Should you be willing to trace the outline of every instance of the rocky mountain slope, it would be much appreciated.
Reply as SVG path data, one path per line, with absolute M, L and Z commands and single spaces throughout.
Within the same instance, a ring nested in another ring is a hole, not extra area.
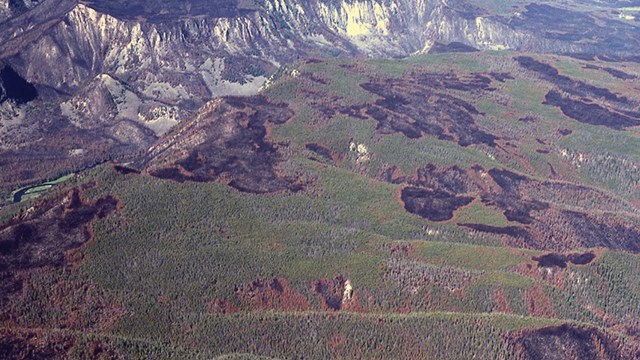
M 57 0 L 27 1 L 4 1 L 1 5 L 4 20 L 0 25 L 0 67 L 7 68 L 37 89 L 37 100 L 25 105 L 3 100 L 0 110 L 0 147 L 10 152 L 4 156 L 24 161 L 17 153 L 31 152 L 35 141 L 45 141 L 39 147 L 47 147 L 45 139 L 61 131 L 73 138 L 83 137 L 99 139 L 102 144 L 92 149 L 82 145 L 82 141 L 64 145 L 67 155 L 58 154 L 67 165 L 21 174 L 18 179 L 4 183 L 16 184 L 70 170 L 69 164 L 81 167 L 137 149 L 144 150 L 155 136 L 160 136 L 192 114 L 209 99 L 226 95 L 248 95 L 257 93 L 280 66 L 299 57 L 348 56 L 400 57 L 458 44 L 469 49 L 506 49 L 556 53 L 593 54 L 618 58 L 636 54 L 640 48 L 640 33 L 634 22 L 615 9 L 583 6 L 577 11 L 517 1 L 507 8 L 497 10 L 480 4 L 458 0 L 392 0 L 323 1 L 245 0 L 236 2 L 207 0 L 134 2 Z M 43 111 L 48 121 L 41 121 Z

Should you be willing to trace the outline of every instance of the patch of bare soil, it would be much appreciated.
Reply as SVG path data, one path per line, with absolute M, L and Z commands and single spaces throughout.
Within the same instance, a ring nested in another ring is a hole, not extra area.
M 248 284 L 240 286 L 235 291 L 237 298 L 244 304 L 252 309 L 290 311 L 299 311 L 308 310 L 309 306 L 308 302 L 305 296 L 296 291 L 291 288 L 285 279 L 281 278 L 275 278 L 271 280 L 256 280 Z M 228 306 L 218 306 L 227 311 Z M 218 304 L 223 305 L 223 303 Z

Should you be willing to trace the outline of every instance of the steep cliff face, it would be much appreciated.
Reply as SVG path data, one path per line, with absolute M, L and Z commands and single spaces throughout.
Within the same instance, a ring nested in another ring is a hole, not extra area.
M 355 0 L 322 2 L 324 1 L 298 1 L 269 0 L 264 2 L 264 7 L 269 14 L 277 14 L 298 33 L 306 34 L 307 42 L 315 40 L 321 44 L 322 30 L 328 31 L 344 40 L 360 53 L 376 56 L 405 56 L 422 51 L 427 51 L 434 42 L 459 42 L 480 49 L 508 49 L 521 50 L 534 48 L 541 52 L 581 52 L 590 50 L 587 46 L 576 45 L 566 39 L 552 38 L 537 35 L 532 29 L 520 29 L 512 25 L 502 17 L 492 16 L 481 9 L 470 6 L 463 1 L 431 0 Z M 514 16 L 522 15 L 514 12 Z
M 194 109 L 203 104 L 206 99 L 221 95 L 255 93 L 264 82 L 268 73 L 274 70 L 279 60 L 292 58 L 296 53 L 295 47 L 287 41 L 287 37 L 273 21 L 259 12 L 236 18 L 193 18 L 162 24 L 123 20 L 97 11 L 83 4 L 79 4 L 48 28 L 34 41 L 27 41 L 22 34 L 11 39 L 21 50 L 9 57 L 9 62 L 30 81 L 69 93 L 75 92 L 99 73 L 109 73 L 130 85 L 139 94 L 172 104 L 194 102 L 185 106 Z
M 192 0 L 180 6 L 169 1 L 164 7 L 148 1 L 124 15 L 123 6 L 115 1 L 79 3 L 69 0 L 62 1 L 48 0 L 31 11 L 29 19 L 15 19 L 6 23 L 4 35 L 0 35 L 0 57 L 9 59 L 17 70 L 30 81 L 71 93 L 100 73 L 112 74 L 146 95 L 167 87 L 184 87 L 184 95 L 200 106 L 208 98 L 222 95 L 254 93 L 266 79 L 265 75 L 281 63 L 301 55 L 328 54 L 362 54 L 376 56 L 405 56 L 418 52 L 426 52 L 434 42 L 458 42 L 480 49 L 511 49 L 561 53 L 593 51 L 594 45 L 587 41 L 578 43 L 569 38 L 536 34 L 536 29 L 545 25 L 527 26 L 526 20 L 516 18 L 512 21 L 486 14 L 459 1 L 435 0 L 353 0 L 337 1 L 261 0 L 250 6 L 229 5 L 207 12 L 209 2 Z M 176 102 L 185 100 L 165 93 L 158 100 Z M 539 11 L 533 11 L 532 22 L 539 20 Z M 160 19 L 150 13 L 154 9 L 164 16 Z M 553 13 L 552 8 L 542 10 Z

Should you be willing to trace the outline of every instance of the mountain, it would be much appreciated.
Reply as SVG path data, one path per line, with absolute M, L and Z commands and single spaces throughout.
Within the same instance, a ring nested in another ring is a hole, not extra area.
M 632 359 L 640 357 L 640 254 L 640 57 L 640 1 L 505 2 L 481 0 L 280 0 L 0 1 L 0 345 L 0 358 L 51 358 L 331 358 Z
M 348 56 L 400 57 L 461 46 L 482 50 L 499 49 L 598 56 L 619 59 L 635 57 L 640 47 L 637 23 L 622 10 L 593 3 L 583 5 L 579 11 L 542 4 L 515 3 L 511 6 L 497 6 L 471 2 L 434 0 L 354 1 L 186 1 L 138 1 L 134 2 L 50 0 L 40 1 L 6 1 L 7 18 L 1 25 L 0 65 L 35 87 L 38 100 L 17 107 L 12 103 L 4 103 L 1 115 L 6 128 L 13 129 L 10 136 L 0 134 L 4 156 L 13 164 L 56 158 L 55 165 L 42 168 L 33 162 L 31 171 L 2 176 L 5 191 L 20 185 L 48 178 L 112 158 L 123 158 L 143 150 L 172 127 L 191 116 L 210 98 L 228 95 L 251 95 L 257 93 L 280 66 L 301 57 Z M 61 150 L 60 143 L 46 144 L 50 137 L 67 138 Z M 46 125 L 41 120 L 41 113 L 46 113 Z M 87 147 L 85 137 L 96 145 Z M 48 156 L 37 155 L 44 148 Z

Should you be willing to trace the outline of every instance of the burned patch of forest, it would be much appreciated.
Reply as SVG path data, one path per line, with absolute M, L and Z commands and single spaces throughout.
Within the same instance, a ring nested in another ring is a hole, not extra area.
M 232 97 L 216 100 L 206 105 L 198 115 L 178 127 L 161 139 L 152 149 L 145 162 L 145 171 L 155 177 L 174 180 L 181 182 L 186 181 L 203 182 L 221 180 L 240 191 L 254 193 L 265 193 L 299 189 L 294 178 L 280 175 L 276 168 L 283 158 L 278 145 L 268 141 L 268 127 L 274 124 L 282 124 L 294 115 L 287 105 L 270 103 L 263 97 L 236 98 Z
M 91 224 L 93 220 L 107 217 L 119 208 L 119 200 L 111 196 L 104 197 L 92 202 L 87 201 L 83 197 L 81 189 L 76 188 L 65 194 L 48 200 L 4 224 L 0 228 L 0 271 L 14 271 L 49 266 L 63 266 L 65 251 L 77 248 L 90 239 L 92 235 Z
M 587 42 L 591 45 L 583 50 L 589 54 L 578 54 L 583 57 L 598 53 L 600 57 L 610 56 L 616 58 L 622 54 L 626 57 L 636 55 L 640 45 L 638 27 L 617 20 L 596 18 L 585 12 L 565 9 L 544 4 L 531 3 L 525 6 L 525 10 L 520 14 L 509 19 L 507 24 L 518 29 L 524 29 L 548 39 L 562 41 L 571 43 L 576 42 Z
M 611 111 L 597 104 L 589 103 L 564 96 L 558 92 L 552 90 L 546 96 L 544 104 L 559 107 L 565 116 L 585 124 L 605 126 L 617 130 L 623 130 L 627 128 L 640 125 L 640 113 L 635 113 L 631 112 L 621 113 Z
M 634 358 L 632 352 L 622 348 L 608 335 L 596 329 L 568 324 L 559 325 L 533 330 L 524 331 L 518 339 L 512 339 L 517 350 L 525 359 L 566 359 L 570 358 L 581 359 L 595 359 L 604 358 L 611 359 Z
M 597 70 L 604 71 L 608 73 L 612 76 L 618 79 L 625 80 L 632 80 L 637 78 L 637 76 L 630 74 L 620 70 L 609 67 L 603 67 L 590 64 L 587 64 L 583 67 L 586 69 Z
M 97 219 L 105 218 L 121 207 L 119 199 L 109 195 L 100 198 L 94 201 L 90 201 L 84 198 L 83 192 L 84 188 L 75 188 L 67 192 L 50 198 L 34 206 L 10 220 L 0 226 L 0 305 L 5 306 L 10 296 L 21 292 L 29 278 L 29 274 L 40 269 L 52 269 L 70 265 L 76 262 L 73 257 L 66 257 L 70 252 L 79 248 L 89 241 L 93 236 L 92 222 Z
M 615 94 L 608 89 L 591 85 L 561 74 L 556 68 L 546 63 L 538 61 L 531 57 L 525 56 L 519 56 L 514 59 L 524 68 L 535 73 L 542 79 L 555 85 L 558 90 L 552 90 L 547 93 L 544 104 L 559 107 L 565 116 L 585 124 L 605 126 L 618 130 L 623 130 L 640 124 L 640 113 L 628 109 L 635 108 L 636 104 L 627 97 Z M 629 79 L 629 74 L 610 68 L 604 68 L 592 65 L 586 65 L 590 69 L 597 69 L 606 71 L 612 75 L 620 78 Z M 602 100 L 606 101 L 607 106 L 595 103 Z
M 568 263 L 571 263 L 575 265 L 586 265 L 590 263 L 595 259 L 596 255 L 592 252 L 586 252 L 582 253 L 575 253 L 565 254 L 551 253 L 544 255 L 532 258 L 532 260 L 536 261 L 538 267 L 557 267 L 562 269 L 566 268 Z
M 356 117 L 367 117 L 378 121 L 377 131 L 384 134 L 400 133 L 413 140 L 429 134 L 441 140 L 453 141 L 462 146 L 468 146 L 472 144 L 484 144 L 494 147 L 497 137 L 480 129 L 474 118 L 482 114 L 469 102 L 446 93 L 449 89 L 467 92 L 492 91 L 490 78 L 479 74 L 461 77 L 452 73 L 446 74 L 416 73 L 411 76 L 412 80 L 396 79 L 375 80 L 359 85 L 364 89 L 380 97 L 374 104 L 362 105 L 354 105 L 341 110 L 345 114 Z
M 305 145 L 306 149 L 311 151 L 319 156 L 325 160 L 332 161 L 334 156 L 331 150 L 324 146 L 324 145 L 316 143 L 310 143 Z
M 468 171 L 456 166 L 445 167 L 429 164 L 416 170 L 415 175 L 395 177 L 391 174 L 384 174 L 383 180 L 405 185 L 400 195 L 405 210 L 431 221 L 447 221 L 453 219 L 456 211 L 479 198 L 481 205 L 499 210 L 509 223 L 502 227 L 488 224 L 464 222 L 457 225 L 480 232 L 499 236 L 511 246 L 543 250 L 567 251 L 582 247 L 603 247 L 634 252 L 640 252 L 640 227 L 633 217 L 615 216 L 606 213 L 596 214 L 592 210 L 616 209 L 633 212 L 635 208 L 630 204 L 597 189 L 568 183 L 537 180 L 509 170 L 496 168 L 486 171 L 478 165 L 474 165 Z M 564 209 L 565 205 L 572 205 L 572 210 Z
M 405 209 L 411 213 L 418 215 L 432 221 L 444 221 L 452 219 L 454 211 L 471 203 L 474 198 L 466 196 L 458 196 L 449 192 L 426 189 L 411 187 L 407 187 L 402 190 L 401 196 Z
M 583 97 L 602 98 L 608 101 L 624 104 L 629 104 L 628 98 L 614 94 L 608 89 L 584 83 L 583 81 L 576 80 L 564 75 L 561 75 L 557 69 L 550 65 L 536 60 L 527 56 L 519 56 L 514 59 L 524 68 L 534 72 L 543 79 L 555 85 L 563 91 L 574 96 Z

